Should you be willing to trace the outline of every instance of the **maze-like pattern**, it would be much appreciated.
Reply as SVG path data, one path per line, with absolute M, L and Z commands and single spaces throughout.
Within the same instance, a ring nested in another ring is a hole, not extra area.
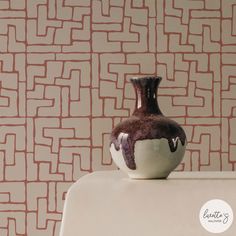
M 236 166 L 236 104 L 236 0 L 200 0 L 196 1 L 180 0 L 51 0 L 1 0 L 0 5 L 0 230 L 0 235 L 33 235 L 54 236 L 59 235 L 61 216 L 66 193 L 71 184 L 83 175 L 96 170 L 116 169 L 109 154 L 109 135 L 113 127 L 131 114 L 134 106 L 134 91 L 129 81 L 132 76 L 158 75 L 163 77 L 158 93 L 158 100 L 163 113 L 179 122 L 186 131 L 188 142 L 185 158 L 177 170 L 181 171 L 186 170 L 235 170 Z
M 28 0 L 27 3 L 27 52 L 61 52 L 65 53 L 76 52 L 78 53 L 91 51 L 91 46 L 90 42 L 91 38 L 90 28 L 91 22 L 91 5 L 90 1 L 82 0 L 77 1 L 63 0 L 54 1 L 44 0 Z
M 24 118 L 5 118 L 1 117 L 0 120 L 0 170 L 1 173 L 0 176 L 0 231 L 2 235 L 25 235 L 26 229 L 26 211 L 27 207 L 26 194 L 26 176 L 27 178 L 26 169 L 27 168 L 26 161 L 26 124 Z
M 157 31 L 158 35 L 157 40 L 157 52 L 189 52 L 200 53 L 204 52 L 211 53 L 221 52 L 221 36 L 220 32 L 221 26 L 221 17 L 222 11 L 221 4 L 225 4 L 226 1 L 215 0 L 215 1 L 204 0 L 200 1 L 191 1 L 185 0 L 181 1 L 163 0 L 157 0 Z

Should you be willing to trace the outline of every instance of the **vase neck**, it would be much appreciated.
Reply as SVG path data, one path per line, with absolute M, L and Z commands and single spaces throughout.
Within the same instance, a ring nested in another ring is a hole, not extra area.
M 135 78 L 131 79 L 131 83 L 133 84 L 135 91 L 136 97 L 136 101 L 135 108 L 133 114 L 133 115 L 138 116 L 143 116 L 153 114 L 158 115 L 162 115 L 162 113 L 159 107 L 157 99 L 157 92 L 161 79 L 161 77 L 146 77 L 142 78 Z

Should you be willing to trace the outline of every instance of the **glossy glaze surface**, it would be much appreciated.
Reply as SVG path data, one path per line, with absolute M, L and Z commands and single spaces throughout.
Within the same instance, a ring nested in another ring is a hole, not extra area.
M 159 139 L 151 139 L 139 140 L 135 142 L 134 149 L 134 154 L 136 167 L 135 169 L 131 169 L 127 166 L 124 157 L 123 159 L 122 147 L 118 151 L 112 143 L 110 150 L 114 161 L 119 168 L 128 174 L 130 178 L 140 179 L 163 178 L 167 178 L 171 171 L 176 168 L 178 164 L 182 161 L 185 150 L 186 144 L 182 145 L 180 141 L 181 140 L 177 140 L 177 149 L 173 152 L 170 150 L 168 140 L 164 138 Z
M 147 148 L 148 145 L 141 145 L 136 143 L 147 140 L 158 146 L 164 145 L 167 150 L 166 151 L 174 154 L 180 149 L 185 151 L 186 139 L 185 132 L 179 124 L 163 115 L 158 105 L 157 94 L 158 87 L 161 81 L 161 77 L 144 77 L 142 78 L 132 78 L 131 81 L 135 90 L 136 98 L 136 102 L 134 111 L 131 117 L 120 123 L 112 130 L 111 137 L 111 151 L 112 157 L 115 156 L 116 164 L 120 167 L 121 161 L 116 159 L 118 158 L 123 159 L 128 169 L 133 170 L 137 170 L 137 160 L 138 152 L 135 153 L 135 146 L 138 145 L 141 152 L 144 153 L 142 159 L 149 159 L 149 155 L 155 155 L 158 157 L 156 161 L 160 164 L 159 156 L 166 156 L 162 154 L 160 155 L 153 147 L 151 154 Z M 157 168 L 159 166 L 153 165 Z M 165 159 L 162 158 L 164 163 Z M 164 142 L 161 140 L 167 140 Z M 177 160 L 171 160 L 174 162 Z

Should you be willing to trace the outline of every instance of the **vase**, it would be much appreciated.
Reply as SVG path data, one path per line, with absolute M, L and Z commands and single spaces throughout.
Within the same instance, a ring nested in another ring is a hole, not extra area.
M 113 160 L 118 167 L 120 169 L 127 173 L 130 178 L 139 179 L 150 179 L 154 178 L 165 179 L 179 164 L 182 160 L 184 155 L 187 142 L 185 133 L 181 126 L 176 122 L 164 116 L 159 107 L 157 93 L 162 77 L 143 77 L 141 78 L 131 78 L 130 80 L 135 90 L 136 99 L 135 106 L 132 116 L 121 122 L 115 126 L 111 133 L 110 140 L 110 150 Z

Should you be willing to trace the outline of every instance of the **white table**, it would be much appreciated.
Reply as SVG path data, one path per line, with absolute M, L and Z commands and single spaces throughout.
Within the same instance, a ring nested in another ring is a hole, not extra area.
M 199 221 L 199 213 L 200 209 L 205 202 L 212 199 L 221 199 L 229 203 L 234 213 L 234 222 L 228 230 L 218 235 L 231 236 L 236 235 L 236 172 L 174 172 L 169 176 L 167 180 L 131 180 L 125 174 L 120 171 L 101 171 L 86 175 L 72 185 L 67 194 L 64 208 L 62 224 L 60 236 L 166 236 L 196 236 L 215 235 L 206 231 L 201 225 Z

